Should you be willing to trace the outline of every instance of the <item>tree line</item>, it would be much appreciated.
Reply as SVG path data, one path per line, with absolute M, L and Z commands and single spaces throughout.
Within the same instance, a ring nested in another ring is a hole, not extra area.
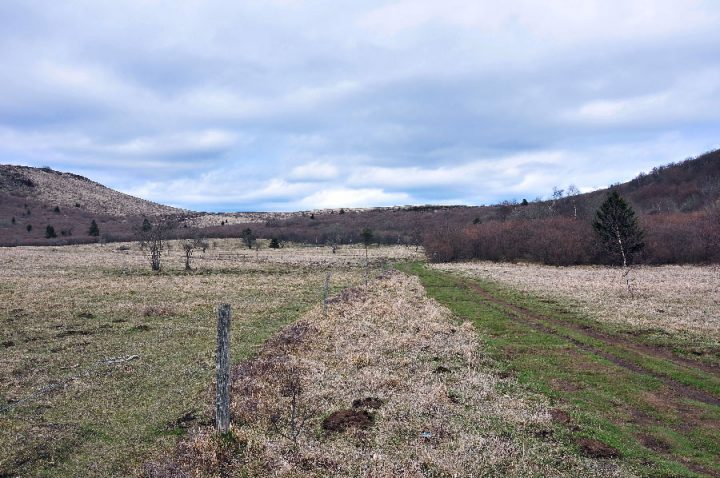
M 628 202 L 613 188 L 596 208 L 590 208 L 592 203 L 586 198 L 555 203 L 553 214 L 553 202 L 513 206 L 516 211 L 503 220 L 493 220 L 456 227 L 428 229 L 423 237 L 423 245 L 430 260 L 440 262 L 476 259 L 498 261 L 524 261 L 544 263 L 549 265 L 612 264 L 628 265 L 634 263 L 655 264 L 678 263 L 703 263 L 720 262 L 720 202 L 693 213 L 637 214 Z M 528 206 L 536 210 L 523 211 Z

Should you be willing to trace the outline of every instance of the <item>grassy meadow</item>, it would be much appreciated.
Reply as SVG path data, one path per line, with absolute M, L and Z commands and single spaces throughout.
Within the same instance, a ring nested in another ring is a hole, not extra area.
M 364 251 L 361 247 L 343 247 L 333 254 L 330 248 L 291 246 L 280 249 L 247 250 L 239 240 L 213 240 L 205 253 L 195 252 L 192 271 L 185 272 L 183 253 L 176 242 L 163 258 L 164 271 L 152 274 L 145 253 L 134 243 L 37 248 L 29 247 L 7 248 L 0 250 L 3 265 L 0 274 L 0 418 L 0 476 L 128 476 L 150 456 L 173 445 L 186 429 L 211 418 L 200 413 L 213 379 L 217 305 L 223 301 L 233 305 L 232 358 L 234 363 L 253 354 L 272 333 L 321 301 L 326 273 L 332 271 L 331 292 L 365 282 Z M 412 249 L 387 247 L 369 249 L 371 272 L 375 275 L 386 262 L 418 257 Z
M 185 271 L 181 245 L 173 241 L 163 257 L 163 272 L 152 274 L 147 256 L 135 243 L 33 248 L 2 248 L 0 331 L 0 476 L 140 476 L 144 478 L 242 476 L 373 476 L 377 477 L 474 476 L 717 476 L 719 451 L 720 393 L 716 268 L 700 267 L 636 268 L 630 294 L 617 269 L 480 263 L 426 265 L 412 247 L 370 247 L 367 272 L 363 246 L 346 246 L 333 253 L 331 248 L 289 245 L 281 249 L 247 249 L 239 239 L 211 240 L 209 250 L 193 254 L 193 271 Z M 232 304 L 232 429 L 228 436 L 218 437 L 212 429 L 216 307 L 223 302 Z M 326 274 L 330 273 L 330 300 L 325 313 L 321 304 Z
M 709 267 L 669 267 L 645 268 L 635 271 L 635 291 L 630 295 L 618 269 L 595 267 L 562 268 L 531 265 L 481 263 L 404 266 L 404 270 L 418 274 L 430 297 L 449 307 L 453 313 L 472 322 L 480 333 L 485 350 L 511 376 L 528 389 L 543 394 L 556 409 L 555 420 L 564 424 L 563 439 L 577 444 L 580 451 L 594 453 L 585 440 L 595 440 L 609 447 L 605 450 L 640 476 L 718 476 L 720 472 L 720 368 L 720 350 L 717 331 L 717 295 L 706 295 L 718 285 L 711 280 L 716 271 Z

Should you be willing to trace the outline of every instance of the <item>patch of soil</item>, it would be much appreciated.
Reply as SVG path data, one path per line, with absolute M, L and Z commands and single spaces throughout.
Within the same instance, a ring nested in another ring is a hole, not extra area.
M 65 337 L 78 335 L 81 336 L 85 336 L 93 334 L 89 331 L 83 330 L 74 330 L 70 330 L 64 331 L 56 335 L 57 338 L 61 338 Z
M 308 324 L 303 322 L 297 322 L 280 330 L 280 331 L 271 337 L 266 343 L 265 348 L 271 349 L 276 348 L 285 349 L 299 345 L 304 342 L 306 338 L 317 330 Z
M 565 380 L 558 379 L 551 382 L 554 388 L 560 391 L 569 392 L 575 392 L 583 389 L 582 387 L 569 381 Z
M 559 409 L 551 409 L 549 412 L 553 421 L 564 425 L 568 425 L 572 423 L 572 420 L 570 416 L 566 411 Z
M 617 458 L 621 455 L 618 450 L 598 440 L 590 438 L 579 438 L 576 442 L 583 454 L 588 457 L 593 458 Z
M 667 442 L 659 438 L 654 437 L 649 435 L 640 435 L 639 438 L 642 444 L 648 448 L 657 452 L 663 453 L 667 453 L 672 450 L 672 446 Z
M 375 397 L 367 397 L 363 399 L 355 399 L 352 403 L 352 407 L 356 408 L 379 409 L 384 403 L 382 399 Z
M 532 434 L 537 438 L 544 439 L 548 439 L 553 436 L 553 431 L 549 429 L 543 428 L 540 428 L 533 430 Z
M 374 415 L 366 410 L 360 409 L 346 409 L 335 411 L 323 420 L 322 427 L 326 432 L 341 432 L 351 428 L 360 429 L 366 429 L 372 426 L 374 422 Z
M 437 374 L 441 374 L 450 373 L 451 371 L 451 369 L 447 367 L 443 366 L 439 366 L 433 370 L 433 373 Z
M 195 411 L 187 411 L 182 415 L 172 422 L 167 425 L 167 428 L 170 429 L 180 428 L 185 429 L 190 428 L 198 419 Z

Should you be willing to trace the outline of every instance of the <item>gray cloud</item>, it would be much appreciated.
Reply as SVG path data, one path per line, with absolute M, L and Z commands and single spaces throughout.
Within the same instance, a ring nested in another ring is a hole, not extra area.
M 177 2 L 47 2 L 5 1 L 0 6 L 0 89 L 0 157 L 3 162 L 68 169 L 153 200 L 192 208 L 251 210 L 441 202 L 488 203 L 510 198 L 546 196 L 554 184 L 572 182 L 587 189 L 626 179 L 641 171 L 719 146 L 716 134 L 720 121 L 720 7 L 714 2 L 568 0 L 549 4 L 525 0 L 515 2 L 410 0 L 347 3 L 301 0 Z

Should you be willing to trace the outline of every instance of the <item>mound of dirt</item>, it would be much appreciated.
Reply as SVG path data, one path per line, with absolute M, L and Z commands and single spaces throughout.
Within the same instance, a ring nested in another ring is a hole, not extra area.
M 615 448 L 608 445 L 598 440 L 589 438 L 582 438 L 576 441 L 583 454 L 591 458 L 618 458 L 620 455 L 619 451 Z
M 323 420 L 322 427 L 326 432 L 341 432 L 351 428 L 360 429 L 366 429 L 372 426 L 374 422 L 374 415 L 366 410 L 360 409 L 346 409 L 335 411 Z

